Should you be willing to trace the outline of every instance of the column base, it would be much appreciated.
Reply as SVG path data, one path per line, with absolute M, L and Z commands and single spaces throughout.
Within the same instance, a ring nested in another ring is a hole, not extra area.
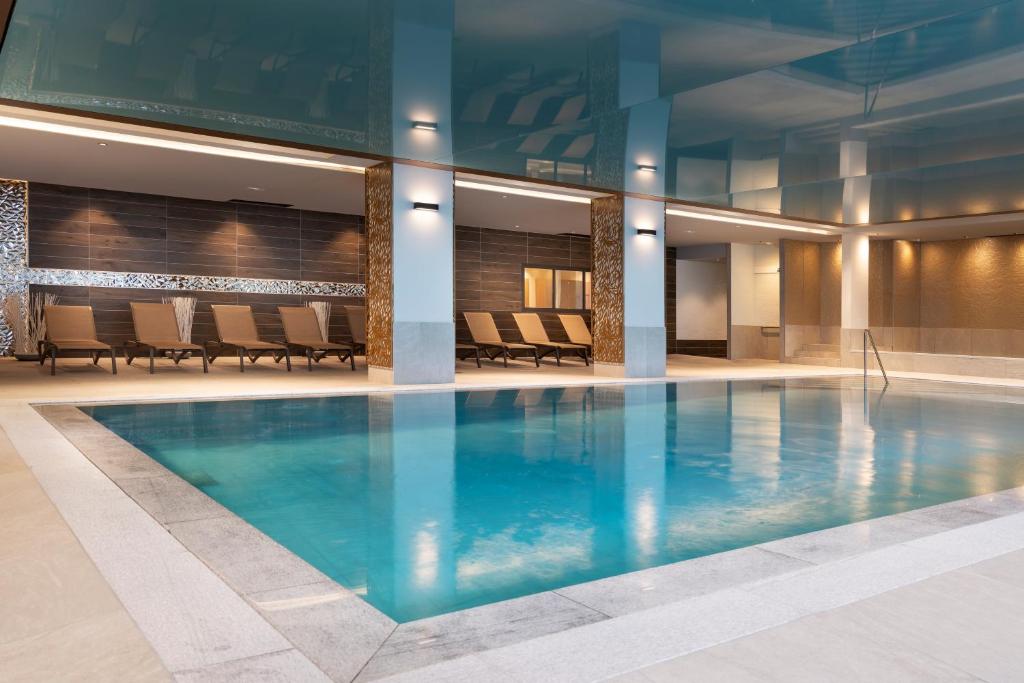
M 414 322 L 394 321 L 393 328 L 392 365 L 389 384 L 444 384 L 453 383 L 455 378 L 455 329 L 454 322 Z M 377 374 L 383 382 L 386 376 L 385 371 Z
M 652 378 L 665 377 L 667 368 L 666 327 L 648 327 L 626 326 L 624 332 L 625 360 L 624 364 L 615 364 L 594 362 L 594 375 L 601 376 L 631 378 Z

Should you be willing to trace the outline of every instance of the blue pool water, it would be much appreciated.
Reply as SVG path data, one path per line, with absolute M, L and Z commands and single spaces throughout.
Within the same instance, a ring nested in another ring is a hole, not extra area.
M 103 424 L 346 587 L 398 621 L 406 621 L 1024 484 L 1024 407 L 1003 396 L 971 396 L 950 386 L 924 383 L 865 392 L 858 381 L 832 379 L 386 394 L 307 399 L 102 406 L 84 409 Z

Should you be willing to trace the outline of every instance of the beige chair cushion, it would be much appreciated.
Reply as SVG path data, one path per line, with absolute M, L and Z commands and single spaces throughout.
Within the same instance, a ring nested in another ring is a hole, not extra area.
M 485 344 L 504 345 L 494 321 L 492 314 L 488 312 L 464 312 L 464 316 L 469 327 L 471 335 L 475 343 L 480 344 Z
M 351 335 L 354 343 L 366 345 L 366 315 L 365 306 L 347 306 L 345 308 Z
M 166 303 L 150 303 L 130 302 L 134 326 L 136 340 L 145 344 L 165 348 L 170 348 L 175 344 L 180 344 L 181 340 L 172 304 Z
M 46 340 L 70 347 L 68 342 L 85 343 L 99 343 L 96 339 L 96 332 L 93 311 L 90 306 L 50 305 L 44 307 L 44 316 L 46 324 Z M 99 344 L 103 349 L 108 347 L 104 344 Z M 91 346 L 79 348 L 97 348 Z
M 533 344 L 550 344 L 549 338 L 538 314 L 534 313 L 514 313 L 513 316 L 523 338 L 525 342 Z
M 240 341 L 253 342 L 259 342 L 259 336 L 252 312 L 251 307 L 246 305 L 211 305 L 218 336 L 221 341 L 233 344 Z
M 311 307 L 301 306 L 295 307 L 279 306 L 278 309 L 282 322 L 287 343 L 303 346 L 312 346 L 321 345 L 325 343 L 315 311 Z
M 592 346 L 592 336 L 582 316 L 577 314 L 559 314 L 559 318 L 566 332 L 569 339 L 572 343 Z

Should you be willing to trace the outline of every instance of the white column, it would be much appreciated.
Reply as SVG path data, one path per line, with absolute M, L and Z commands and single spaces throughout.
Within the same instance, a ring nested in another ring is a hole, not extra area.
M 844 179 L 843 192 L 843 222 L 849 224 L 864 224 L 870 221 L 871 180 L 867 168 L 867 142 L 862 135 L 844 129 L 843 139 L 840 143 L 840 161 L 839 176 Z
M 629 377 L 659 377 L 666 374 L 665 284 L 665 204 L 661 202 L 626 197 L 624 201 L 624 251 L 623 255 L 624 299 L 624 376 Z M 655 235 L 637 235 L 637 229 L 654 229 Z
M 844 234 L 842 238 L 841 333 L 841 350 L 843 365 L 856 365 L 862 362 L 853 351 L 861 348 L 863 330 L 868 327 L 869 313 L 869 259 L 870 251 L 869 238 L 865 233 Z
M 454 357 L 455 332 L 453 316 L 454 304 L 453 286 L 454 274 L 453 172 L 395 163 L 394 169 L 392 257 L 393 261 L 393 361 L 392 376 L 383 378 L 397 384 L 450 383 L 454 381 L 455 364 Z M 417 210 L 413 206 L 417 202 L 436 204 L 438 211 Z

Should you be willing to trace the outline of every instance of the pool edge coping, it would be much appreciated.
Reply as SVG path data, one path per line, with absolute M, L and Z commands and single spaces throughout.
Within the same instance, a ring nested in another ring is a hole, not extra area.
M 742 578 L 713 585 L 697 595 L 730 589 L 843 559 L 847 559 L 885 548 L 1024 511 L 1024 486 L 849 524 L 683 561 L 626 573 L 427 618 L 398 624 L 340 585 L 328 578 L 289 550 L 278 544 L 254 527 L 108 429 L 77 408 L 83 402 L 71 403 L 66 402 L 30 404 L 34 412 L 56 429 L 84 458 L 102 472 L 115 486 L 166 530 L 186 549 L 202 562 L 233 591 L 251 605 L 276 630 L 281 631 L 251 597 L 257 593 L 265 595 L 269 591 L 253 591 L 232 581 L 228 570 L 195 543 L 191 544 L 179 537 L 170 527 L 176 524 L 202 525 L 227 520 L 237 529 L 246 528 L 256 539 L 252 546 L 275 549 L 265 560 L 280 561 L 282 552 L 321 577 L 319 581 L 308 581 L 290 586 L 278 586 L 277 590 L 314 586 L 354 597 L 358 603 L 393 625 L 370 657 L 359 668 L 356 678 L 362 681 L 415 671 L 421 668 L 558 633 L 596 622 L 614 619 L 690 599 L 695 596 L 673 597 L 655 601 L 645 598 L 641 607 L 624 612 L 610 614 L 595 605 L 581 601 L 572 595 L 588 588 L 599 589 L 616 584 L 636 584 L 659 575 L 684 574 L 696 566 L 734 561 L 736 557 L 767 552 L 781 556 L 801 565 L 792 565 L 787 571 L 745 574 Z M 530 629 L 530 624 L 511 633 L 512 638 L 487 647 L 464 646 L 460 652 L 444 651 L 432 661 L 419 661 L 413 666 L 386 667 L 373 665 L 382 655 L 386 656 L 385 647 L 396 636 L 408 632 L 429 643 L 418 652 L 437 650 L 444 645 L 445 622 L 452 621 L 486 623 L 499 619 L 511 609 L 522 613 L 524 606 L 536 609 L 543 598 L 555 599 L 556 605 L 563 601 L 570 601 L 596 613 L 593 619 L 569 620 L 563 628 Z M 950 513 L 961 523 L 937 525 L 930 532 L 875 546 L 867 546 L 854 553 L 848 553 L 819 562 L 809 561 L 769 547 L 787 541 L 814 536 L 821 538 L 847 533 L 854 528 L 881 524 L 893 520 L 909 520 L 919 524 L 923 512 L 940 510 Z M 123 481 L 159 478 L 167 488 L 163 490 L 164 497 L 177 502 L 181 508 L 183 490 L 192 498 L 192 503 L 217 510 L 217 514 L 188 519 L 162 520 L 152 508 L 159 503 L 124 488 Z M 149 469 L 149 475 L 115 477 L 110 474 L 111 463 L 97 462 L 93 455 L 100 444 L 83 443 L 91 438 L 103 441 L 102 448 L 109 451 L 112 442 L 121 444 L 120 453 L 109 454 L 124 459 L 142 460 L 143 466 Z M 315 663 L 323 660 L 317 642 L 298 642 L 295 635 L 281 632 L 283 636 Z M 992 512 L 985 512 L 986 503 L 997 497 L 1010 498 L 1018 505 Z M 78 419 L 87 419 L 87 434 L 76 433 L 74 420 L 56 415 L 62 409 Z M 787 378 L 769 377 L 765 378 L 745 378 L 741 380 L 763 381 Z M 364 619 L 358 626 L 381 626 Z M 524 389 L 549 387 L 520 387 L 514 388 Z M 335 680 L 354 680 L 348 677 Z M 469 388 L 456 386 L 456 390 Z M 233 400 L 246 400 L 243 396 Z M 503 387 L 488 387 L 496 390 Z

